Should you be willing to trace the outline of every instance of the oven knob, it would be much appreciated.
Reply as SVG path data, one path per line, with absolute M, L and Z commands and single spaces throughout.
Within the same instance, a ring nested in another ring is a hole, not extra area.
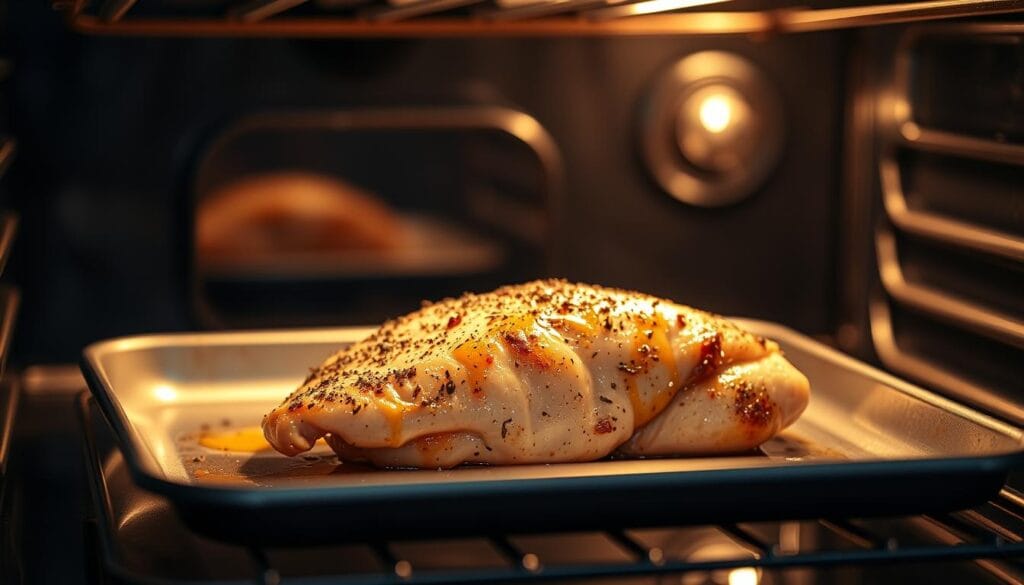
M 737 203 L 756 192 L 778 162 L 782 149 L 784 125 L 780 98 L 774 87 L 756 67 L 747 60 L 730 53 L 707 51 L 691 55 L 681 60 L 657 81 L 643 111 L 642 146 L 647 166 L 658 183 L 675 198 L 697 206 L 712 207 Z

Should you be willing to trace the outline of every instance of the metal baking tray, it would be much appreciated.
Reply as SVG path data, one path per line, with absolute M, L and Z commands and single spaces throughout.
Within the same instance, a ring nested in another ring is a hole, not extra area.
M 865 566 L 942 558 L 945 562 L 932 565 L 948 582 L 979 582 L 980 575 L 969 572 L 974 563 L 958 563 L 969 571 L 949 573 L 949 560 L 1021 556 L 1024 543 L 991 538 L 1004 527 L 974 523 L 968 517 L 983 519 L 988 505 L 1016 509 L 1009 491 L 979 510 L 930 517 L 828 520 L 619 530 L 535 535 L 483 534 L 466 538 L 337 543 L 292 547 L 254 547 L 205 538 L 183 524 L 168 498 L 140 489 L 133 481 L 111 430 L 93 399 L 85 392 L 78 397 L 91 506 L 86 507 L 85 531 L 91 582 L 160 585 L 209 583 L 235 585 L 308 582 L 357 585 L 505 583 L 541 579 L 547 582 L 613 582 L 651 585 L 675 580 L 711 582 L 714 573 L 724 577 L 731 568 L 760 567 L 763 583 L 779 583 L 777 570 L 789 567 L 831 567 L 851 564 L 851 554 L 857 556 L 854 582 L 874 582 L 878 576 L 865 572 Z M 953 534 L 966 525 L 982 529 L 963 540 Z
M 171 583 L 215 580 L 219 583 L 251 584 L 261 582 L 259 564 L 249 549 L 203 538 L 191 531 L 179 520 L 167 499 L 140 489 L 133 483 L 110 429 L 93 401 L 83 393 L 78 404 L 84 437 L 83 446 L 91 500 L 94 506 L 86 512 L 87 543 L 94 545 L 98 554 L 88 556 L 94 564 L 89 567 L 94 574 L 89 582 L 106 583 Z
M 270 451 L 253 454 L 212 450 L 198 444 L 195 437 L 204 430 L 258 425 L 262 415 L 301 382 L 308 368 L 370 330 L 348 329 L 138 336 L 96 343 L 84 349 L 83 369 L 92 392 L 114 430 L 135 483 L 168 498 L 191 527 L 206 534 L 239 542 L 284 544 L 316 541 L 609 528 L 821 517 L 910 514 L 965 508 L 988 499 L 1002 487 L 1008 472 L 1024 463 L 1021 430 L 876 370 L 782 326 L 756 321 L 736 320 L 742 327 L 778 341 L 791 361 L 807 375 L 812 385 L 812 402 L 798 422 L 754 453 L 729 457 L 608 460 L 587 463 L 392 471 L 337 464 L 324 448 L 306 457 L 286 458 Z

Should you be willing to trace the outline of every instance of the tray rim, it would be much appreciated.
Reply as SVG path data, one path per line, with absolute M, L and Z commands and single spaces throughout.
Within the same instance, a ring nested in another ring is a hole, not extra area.
M 84 521 L 93 524 L 97 530 L 106 533 L 111 531 L 110 520 L 113 516 L 107 483 L 102 471 L 102 467 L 90 418 L 90 401 L 97 401 L 90 391 L 82 391 L 75 396 L 76 414 L 83 436 L 82 447 L 84 464 L 86 468 L 87 482 L 90 500 L 98 510 Z M 100 545 L 100 559 L 106 570 L 114 573 L 123 580 L 130 580 L 137 583 L 159 583 L 160 581 L 150 579 L 122 569 L 117 560 L 117 556 L 113 548 L 106 545 L 106 539 L 102 539 L 104 544 Z
M 97 509 L 85 521 L 91 523 L 97 532 L 100 543 L 97 547 L 100 551 L 100 559 L 106 572 L 122 581 L 147 585 L 176 585 L 186 582 L 182 579 L 155 577 L 137 572 L 125 566 L 109 536 L 115 532 L 111 520 L 115 517 L 110 498 L 110 488 L 103 469 L 102 454 L 99 450 L 93 425 L 97 423 L 91 410 L 94 406 L 108 426 L 103 410 L 89 390 L 82 390 L 75 395 L 76 416 L 81 427 L 83 458 L 86 469 L 89 497 L 92 503 Z M 216 581 L 225 585 L 246 584 L 248 580 Z M 114 432 L 117 449 L 121 448 Z M 122 459 L 126 461 L 122 450 Z
M 770 462 L 757 466 L 588 476 L 449 481 L 394 485 L 273 487 L 192 484 L 170 480 L 148 468 L 140 455 L 130 423 L 102 369 L 101 358 L 111 352 L 167 347 L 189 346 L 188 341 L 201 338 L 205 345 L 276 345 L 299 340 L 306 342 L 330 341 L 372 333 L 377 326 L 328 328 L 144 334 L 114 338 L 89 344 L 84 350 L 80 365 L 90 390 L 115 436 L 133 480 L 142 488 L 177 499 L 187 499 L 197 504 L 250 508 L 278 505 L 307 505 L 356 504 L 404 498 L 423 499 L 453 497 L 451 485 L 459 485 L 458 498 L 499 494 L 506 490 L 541 494 L 553 491 L 598 492 L 634 487 L 635 478 L 643 478 L 647 487 L 672 486 L 684 476 L 687 483 L 712 485 L 744 476 L 753 469 L 768 483 L 819 479 L 823 473 L 837 481 L 847 477 L 906 475 L 911 476 L 940 472 L 947 474 L 974 473 L 1004 473 L 1015 467 L 1024 467 L 1024 430 L 905 381 L 844 354 L 787 327 L 769 321 L 729 317 L 735 324 L 756 329 L 772 339 L 784 339 L 786 343 L 862 374 L 907 395 L 1017 441 L 1016 450 L 988 455 L 836 462 L 810 462 L 793 465 L 778 465 Z

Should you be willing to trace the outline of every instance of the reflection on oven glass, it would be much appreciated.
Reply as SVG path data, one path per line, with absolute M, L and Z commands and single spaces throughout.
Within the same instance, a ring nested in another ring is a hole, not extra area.
M 384 252 L 399 250 L 404 246 L 406 235 L 396 213 L 377 196 L 337 177 L 295 171 L 251 175 L 232 182 L 218 189 L 199 202 L 196 234 L 199 259 L 203 267 L 215 270 L 230 270 L 234 267 L 260 268 L 272 272 L 291 255 L 315 260 L 330 258 L 329 253 Z
M 222 131 L 205 152 L 195 176 L 192 301 L 199 323 L 212 328 L 367 325 L 417 309 L 423 299 L 442 298 L 542 276 L 546 264 L 547 208 L 554 199 L 552 181 L 558 166 L 543 147 L 545 132 L 533 119 L 511 110 L 448 109 L 444 110 L 309 112 L 291 115 L 254 115 Z
M 258 279 L 396 276 L 427 273 L 447 274 L 492 269 L 501 259 L 501 251 L 491 243 L 443 220 L 397 210 L 377 194 L 358 187 L 338 177 L 298 171 L 249 176 L 217 190 L 199 203 L 196 239 L 198 268 L 206 275 L 217 278 Z

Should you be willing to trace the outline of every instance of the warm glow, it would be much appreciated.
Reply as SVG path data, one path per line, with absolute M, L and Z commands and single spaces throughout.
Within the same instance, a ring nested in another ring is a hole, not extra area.
M 600 11 L 597 13 L 599 18 L 623 17 L 645 15 L 660 13 L 687 8 L 724 2 L 729 0 L 647 0 Z M 611 4 L 621 3 L 621 0 L 607 2 Z
M 730 571 L 728 575 L 728 581 L 729 585 L 757 585 L 759 581 L 759 576 L 757 570 L 752 567 L 741 567 Z
M 699 119 L 704 128 L 710 132 L 716 134 L 722 132 L 729 126 L 732 116 L 732 107 L 729 98 L 722 94 L 712 94 L 703 100 L 699 107 Z
M 172 386 L 160 384 L 154 387 L 153 392 L 154 396 L 161 402 L 174 402 L 177 398 L 177 392 Z

